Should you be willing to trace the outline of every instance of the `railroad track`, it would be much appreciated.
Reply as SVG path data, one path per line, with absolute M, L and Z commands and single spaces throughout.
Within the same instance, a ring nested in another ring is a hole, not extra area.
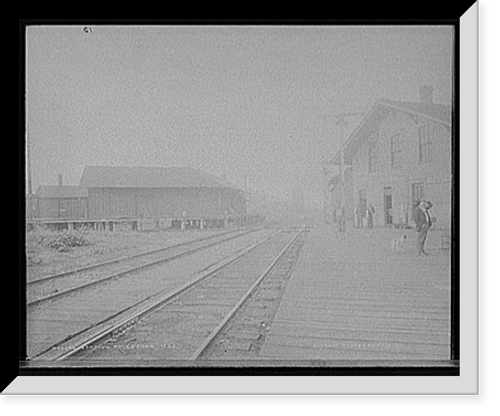
M 146 299 L 163 290 L 172 290 L 183 285 L 190 276 L 207 267 L 222 260 L 233 253 L 269 235 L 275 230 L 264 228 L 225 241 L 197 251 L 195 255 L 184 255 L 174 261 L 161 262 L 154 267 L 144 267 L 134 272 L 125 273 L 119 278 L 111 278 L 93 285 L 67 293 L 63 296 L 46 301 L 39 302 L 27 308 L 27 344 L 29 357 L 34 357 L 52 346 L 85 330 Z
M 199 239 L 187 241 L 123 257 L 70 270 L 33 280 L 27 282 L 27 306 L 30 308 L 51 300 L 59 298 L 86 288 L 92 287 L 111 280 L 154 266 L 190 255 L 202 250 L 262 229 L 262 227 L 243 230 L 233 230 L 204 237 Z
M 174 289 L 170 288 L 163 289 L 120 310 L 100 321 L 59 341 L 32 358 L 39 360 L 59 361 L 71 359 L 85 360 L 97 355 L 98 359 L 106 359 L 106 354 L 116 354 L 123 359 L 123 348 L 115 348 L 120 343 L 129 342 L 123 334 L 137 336 L 137 330 L 145 339 L 134 345 L 163 345 L 163 349 L 155 349 L 153 354 L 159 354 L 159 359 L 196 360 L 204 359 L 232 320 L 267 278 L 278 269 L 283 260 L 307 229 L 291 229 L 270 230 L 257 240 L 245 245 L 220 261 L 210 265 L 192 275 L 190 279 Z M 155 337 L 163 338 L 160 343 Z M 115 346 L 110 350 L 110 343 Z

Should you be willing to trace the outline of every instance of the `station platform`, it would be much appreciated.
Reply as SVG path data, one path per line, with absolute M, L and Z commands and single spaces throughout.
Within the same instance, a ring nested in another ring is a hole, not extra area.
M 400 230 L 382 228 L 364 229 L 348 229 L 346 233 L 340 233 L 333 226 L 325 224 L 315 224 L 306 240 L 259 355 L 260 359 L 281 360 L 340 360 L 348 362 L 352 360 L 450 360 L 451 252 L 441 246 L 441 231 L 430 231 L 426 247 L 430 256 L 418 257 L 416 247 L 416 233 L 414 229 Z M 392 239 L 405 233 L 408 237 L 400 253 L 392 250 Z

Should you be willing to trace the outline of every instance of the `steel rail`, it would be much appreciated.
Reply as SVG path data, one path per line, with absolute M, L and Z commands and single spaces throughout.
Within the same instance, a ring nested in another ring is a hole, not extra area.
M 241 298 L 235 306 L 230 310 L 219 324 L 209 335 L 198 349 L 194 352 L 190 358 L 190 360 L 195 360 L 199 359 L 213 341 L 220 333 L 237 312 L 262 282 L 295 242 L 300 235 L 304 233 L 304 229 L 301 229 L 291 240 L 279 254 Z
M 112 279 L 118 278 L 134 272 L 166 262 L 172 261 L 185 256 L 190 255 L 202 250 L 231 240 L 253 232 L 259 231 L 261 228 L 249 230 L 235 235 L 232 235 L 221 240 L 211 243 L 167 257 L 159 259 L 123 270 L 89 282 L 50 294 L 27 302 L 27 307 L 32 307 L 47 301 L 53 300 L 83 289 L 89 288 Z
M 64 340 L 51 346 L 51 347 L 33 357 L 41 360 L 60 361 L 72 356 L 84 348 L 98 341 L 112 333 L 118 329 L 137 320 L 144 315 L 162 306 L 166 303 L 217 273 L 222 269 L 238 260 L 285 230 L 280 229 L 271 233 L 262 239 L 250 245 L 239 250 L 229 257 L 211 266 L 205 268 L 196 273 L 194 278 L 184 285 L 172 291 L 168 289 L 162 290 L 126 308 L 80 332 L 69 336 Z M 201 272 L 201 276 L 195 276 Z
M 168 250 L 186 245 L 211 239 L 228 234 L 237 232 L 241 230 L 230 230 L 201 238 L 199 239 L 182 242 L 183 243 L 172 244 L 168 246 L 159 248 L 149 251 L 135 254 L 105 261 L 100 263 L 96 263 L 65 271 L 58 273 L 27 281 L 28 286 L 64 277 L 69 275 L 102 267 L 128 260 L 129 260 L 157 253 L 163 251 Z

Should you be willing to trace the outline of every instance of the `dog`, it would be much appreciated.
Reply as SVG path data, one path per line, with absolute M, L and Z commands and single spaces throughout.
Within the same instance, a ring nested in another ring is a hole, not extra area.
M 404 246 L 407 239 L 407 238 L 406 234 L 403 234 L 397 237 L 392 240 L 392 251 L 394 252 L 398 252 L 398 253 L 402 251 Z

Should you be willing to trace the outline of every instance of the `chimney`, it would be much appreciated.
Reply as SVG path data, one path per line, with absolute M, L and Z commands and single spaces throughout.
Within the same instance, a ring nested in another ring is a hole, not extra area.
M 61 187 L 63 186 L 63 176 L 62 174 L 58 174 L 58 186 Z
M 424 85 L 422 86 L 421 86 L 419 91 L 420 97 L 420 102 L 423 103 L 430 104 L 428 103 L 433 103 L 433 87 L 429 85 Z

